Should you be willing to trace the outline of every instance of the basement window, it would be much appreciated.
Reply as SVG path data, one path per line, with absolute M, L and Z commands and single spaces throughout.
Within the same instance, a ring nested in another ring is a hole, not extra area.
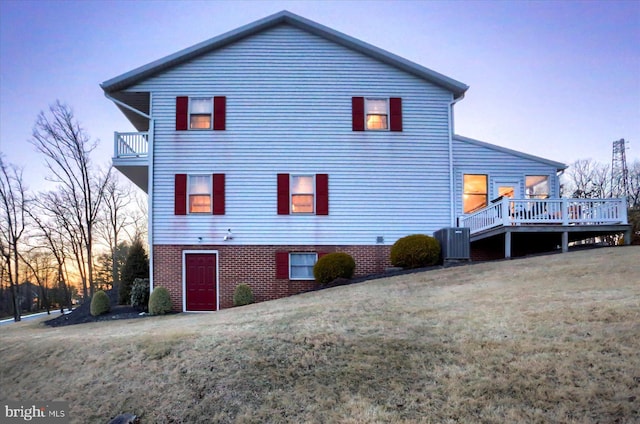
M 313 270 L 314 266 L 317 261 L 317 253 L 290 253 L 289 261 L 290 267 L 289 279 L 294 280 L 314 280 Z

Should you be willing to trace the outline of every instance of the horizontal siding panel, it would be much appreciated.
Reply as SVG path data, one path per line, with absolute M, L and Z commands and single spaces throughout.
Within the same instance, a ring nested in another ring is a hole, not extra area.
M 152 113 L 155 119 L 154 149 L 153 234 L 155 244 L 175 244 L 198 243 L 219 243 L 230 227 L 234 234 L 233 244 L 375 244 L 377 236 L 384 236 L 386 245 L 410 233 L 430 233 L 449 224 L 448 115 L 451 93 L 412 75 L 293 27 L 283 25 L 242 40 L 151 78 L 130 90 L 152 92 Z M 277 173 L 306 174 L 325 173 L 329 175 L 329 216 L 277 215 Z M 177 173 L 225 173 L 225 215 L 173 215 L 173 176 Z M 402 97 L 403 132 L 352 132 L 351 96 Z M 226 96 L 226 131 L 175 131 L 175 97 L 192 95 Z

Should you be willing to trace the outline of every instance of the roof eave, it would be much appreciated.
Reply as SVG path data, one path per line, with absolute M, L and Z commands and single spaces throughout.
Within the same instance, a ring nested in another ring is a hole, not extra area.
M 463 96 L 469 87 L 460 82 L 389 52 L 332 29 L 287 11 L 283 11 L 261 19 L 192 46 L 142 66 L 116 77 L 103 82 L 100 86 L 107 94 L 124 89 L 150 76 L 196 57 L 209 51 L 214 50 L 271 27 L 286 23 L 332 41 L 413 74 L 451 91 L 456 99 Z

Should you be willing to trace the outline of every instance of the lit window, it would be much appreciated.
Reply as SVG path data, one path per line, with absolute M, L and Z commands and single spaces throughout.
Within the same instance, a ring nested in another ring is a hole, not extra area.
M 211 97 L 205 97 L 203 98 L 190 98 L 189 114 L 190 124 L 190 129 L 211 129 L 213 108 L 213 102 Z
M 549 198 L 550 193 L 549 178 L 548 176 L 526 176 L 526 182 L 525 180 L 526 190 L 526 198 L 535 199 L 545 199 Z
M 488 203 L 488 192 L 487 175 L 467 174 L 463 175 L 463 213 L 471 213 L 486 207 Z
M 373 99 L 367 98 L 365 101 L 366 129 L 369 130 L 388 130 L 388 99 Z
M 291 207 L 292 213 L 314 213 L 314 189 L 315 185 L 313 176 L 291 176 Z
M 190 175 L 189 178 L 188 192 L 189 204 L 189 213 L 211 213 L 211 175 Z
M 313 270 L 314 266 L 317 261 L 317 253 L 290 253 L 290 280 L 314 280 Z

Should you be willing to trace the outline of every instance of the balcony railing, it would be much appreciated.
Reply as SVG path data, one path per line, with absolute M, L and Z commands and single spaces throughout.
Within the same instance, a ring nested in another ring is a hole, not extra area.
M 148 132 L 138 132 L 120 133 L 116 132 L 114 135 L 114 158 L 135 158 L 146 157 L 148 154 Z
M 541 224 L 554 225 L 592 225 L 615 224 L 627 224 L 627 208 L 626 199 L 516 199 L 504 198 L 499 201 L 493 203 L 483 209 L 459 218 L 459 225 L 463 227 L 469 227 L 472 234 L 500 226 Z

